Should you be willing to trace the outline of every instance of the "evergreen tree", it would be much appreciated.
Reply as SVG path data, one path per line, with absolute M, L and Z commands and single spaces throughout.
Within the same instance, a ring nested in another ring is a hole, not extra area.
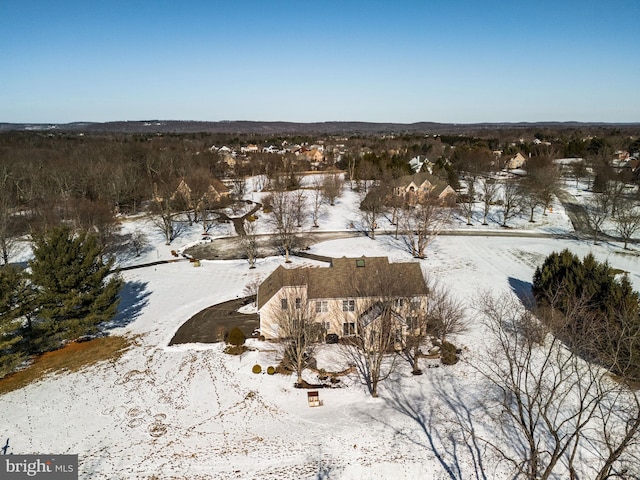
M 54 228 L 49 234 L 34 236 L 33 244 L 34 258 L 30 263 L 31 272 L 30 278 L 36 292 L 34 302 L 36 306 L 34 321 L 30 330 L 32 348 L 36 351 L 44 351 L 59 346 L 61 342 L 96 332 L 98 325 L 113 318 L 116 312 L 122 280 L 116 276 L 108 277 L 113 261 L 103 262 L 99 243 L 95 237 L 85 232 L 75 234 L 66 226 Z
M 563 306 L 559 308 L 565 308 L 567 303 L 562 301 L 566 298 L 578 296 L 582 293 L 580 290 L 584 281 L 584 272 L 579 258 L 567 249 L 559 253 L 554 252 L 547 257 L 542 265 L 536 269 L 533 279 L 533 293 L 537 301 L 547 304 L 560 302 Z
M 0 378 L 11 372 L 25 357 L 20 340 L 22 339 L 20 331 L 22 312 L 22 298 L 21 293 L 25 291 L 27 282 L 25 276 L 15 268 L 7 265 L 0 268 Z
M 640 381 L 640 296 L 633 290 L 628 277 L 624 274 L 619 280 L 615 271 L 606 263 L 598 262 L 592 254 L 587 255 L 582 261 L 568 250 L 557 253 L 553 253 L 546 258 L 544 264 L 536 269 L 533 280 L 533 293 L 539 304 L 552 306 L 563 313 L 569 313 L 572 306 L 581 305 L 583 309 L 583 315 L 567 315 L 571 320 L 559 325 L 550 325 L 556 335 L 560 335 L 570 347 L 599 360 L 603 364 L 616 373 L 635 380 Z

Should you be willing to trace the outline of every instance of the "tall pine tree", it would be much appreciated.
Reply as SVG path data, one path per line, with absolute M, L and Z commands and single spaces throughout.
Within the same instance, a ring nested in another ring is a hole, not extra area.
M 98 325 L 113 318 L 117 310 L 118 296 L 122 286 L 122 280 L 116 275 L 108 276 L 114 261 L 102 262 L 101 248 L 96 238 L 86 232 L 74 233 L 67 226 L 53 228 L 48 234 L 34 236 L 33 243 L 34 258 L 30 263 L 30 278 L 36 292 L 34 302 L 36 306 L 34 313 L 34 320 L 31 325 L 31 344 L 34 351 L 45 351 L 59 346 L 63 341 L 76 338 L 96 332 Z
M 613 372 L 635 381 L 640 381 L 640 296 L 633 288 L 626 274 L 619 277 L 607 262 L 599 263 L 591 253 L 582 260 L 566 249 L 559 253 L 553 253 L 546 258 L 544 264 L 536 269 L 533 279 L 532 291 L 539 305 L 551 306 L 566 314 L 571 310 L 572 305 L 582 304 L 583 312 L 579 315 L 569 315 L 561 325 L 550 325 L 570 347 L 579 349 L 581 354 L 585 354 L 598 359 Z
M 0 379 L 10 372 L 26 357 L 21 342 L 21 319 L 23 312 L 22 293 L 27 290 L 27 283 L 24 275 L 12 266 L 4 265 L 0 270 Z

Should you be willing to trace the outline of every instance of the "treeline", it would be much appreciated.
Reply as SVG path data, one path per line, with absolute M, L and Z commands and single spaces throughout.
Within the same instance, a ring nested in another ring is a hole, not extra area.
M 32 244 L 34 256 L 25 270 L 9 265 L 0 268 L 0 378 L 11 372 L 31 356 L 58 348 L 68 341 L 96 333 L 99 327 L 114 318 L 118 304 L 118 296 L 123 284 L 119 276 L 110 272 L 114 261 L 103 261 L 102 249 L 96 236 L 85 233 L 77 233 L 66 227 L 55 227 L 45 235 L 34 234 Z
M 460 178 L 474 178 L 480 170 L 500 170 L 506 156 L 521 152 L 528 158 L 530 165 L 544 163 L 563 156 L 583 156 L 591 162 L 599 180 L 612 178 L 613 173 L 608 163 L 617 149 L 640 150 L 640 143 L 631 126 L 625 130 L 601 127 L 590 130 L 572 130 L 560 126 L 558 130 L 528 131 L 520 129 L 483 130 L 479 127 L 475 134 L 331 135 L 321 137 L 302 134 L 215 134 L 211 133 L 121 134 L 85 134 L 66 132 L 0 132 L 0 259 L 6 264 L 10 258 L 14 239 L 32 232 L 43 232 L 62 223 L 96 233 L 101 244 L 107 248 L 113 236 L 117 213 L 136 213 L 148 207 L 165 208 L 152 201 L 172 196 L 183 179 L 191 189 L 201 191 L 215 179 L 225 179 L 239 199 L 245 193 L 240 179 L 250 176 L 263 175 L 273 180 L 272 185 L 281 185 L 284 178 L 289 188 L 295 188 L 297 174 L 310 169 L 341 169 L 348 172 L 349 181 L 370 180 L 378 181 L 412 173 L 407 162 L 417 155 L 427 156 L 434 165 L 434 173 L 458 190 Z M 262 147 L 315 143 L 324 145 L 323 161 L 313 165 L 304 155 L 264 153 Z M 225 145 L 236 150 L 247 144 L 257 144 L 260 152 L 234 157 L 226 156 L 211 148 Z M 173 209 L 185 208 L 189 202 L 179 199 Z M 533 143 L 534 138 L 550 140 L 551 145 Z M 496 157 L 495 150 L 502 150 L 502 159 Z

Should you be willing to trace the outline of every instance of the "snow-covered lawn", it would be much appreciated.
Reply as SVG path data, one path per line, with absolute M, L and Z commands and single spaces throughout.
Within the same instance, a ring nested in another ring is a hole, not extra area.
M 450 434 L 457 435 L 448 401 L 455 397 L 470 407 L 482 396 L 474 370 L 465 361 L 451 367 L 426 369 L 423 376 L 412 376 L 409 365 L 402 365 L 395 377 L 381 385 L 381 397 L 373 400 L 354 376 L 342 378 L 342 388 L 319 390 L 323 407 L 308 408 L 306 391 L 293 388 L 293 377 L 251 373 L 254 363 L 265 367 L 277 364 L 278 352 L 273 344 L 250 339 L 252 350 L 241 356 L 225 355 L 220 344 L 166 346 L 178 327 L 199 310 L 216 303 L 244 295 L 243 288 L 254 279 L 264 278 L 284 261 L 279 257 L 261 259 L 253 271 L 245 261 L 202 261 L 199 269 L 185 261 L 123 272 L 127 284 L 122 307 L 129 315 L 112 334 L 135 335 L 135 345 L 116 362 L 103 362 L 78 373 L 59 374 L 0 397 L 0 436 L 11 439 L 9 453 L 42 453 L 79 454 L 81 478 L 289 479 L 324 478 L 356 479 L 369 478 L 449 478 L 446 468 L 460 469 L 460 478 L 475 478 L 473 458 L 468 451 L 451 451 Z M 622 255 L 620 246 L 564 240 L 481 236 L 440 236 L 430 246 L 422 266 L 426 275 L 447 285 L 468 303 L 472 327 L 468 333 L 455 339 L 470 363 L 484 352 L 485 336 L 472 311 L 474 298 L 486 291 L 511 291 L 528 285 L 535 269 L 550 252 L 568 248 L 582 257 L 589 252 L 628 273 L 636 289 L 640 289 L 640 261 L 636 255 Z M 412 260 L 390 236 L 381 236 L 374 241 L 365 237 L 321 243 L 312 247 L 314 253 L 333 256 L 387 255 L 396 262 Z M 149 231 L 151 245 L 141 258 L 128 258 L 123 265 L 171 258 L 171 250 L 184 247 L 201 237 L 200 227 L 195 227 L 167 247 L 157 232 Z M 353 194 L 347 190 L 333 210 L 328 206 L 321 228 L 341 230 L 356 216 Z M 534 224 L 540 231 L 570 229 L 562 207 L 555 205 L 547 223 Z M 329 369 L 338 362 L 338 346 L 322 346 L 317 365 Z M 484 464 L 488 478 L 503 478 L 499 467 Z M 125 222 L 125 229 L 144 228 L 142 220 Z M 314 263 L 294 256 L 293 266 Z M 490 423 L 475 417 L 479 431 Z M 226 224 L 213 235 L 229 235 Z

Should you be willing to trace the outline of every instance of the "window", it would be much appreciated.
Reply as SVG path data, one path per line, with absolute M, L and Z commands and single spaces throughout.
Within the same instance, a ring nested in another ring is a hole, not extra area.
M 402 328 L 397 328 L 395 332 L 395 343 L 402 343 L 404 338 Z
M 328 301 L 324 300 L 326 301 L 316 301 L 315 304 L 315 309 L 316 313 L 319 313 L 328 312 Z
M 281 307 L 284 311 L 285 310 L 288 308 L 288 303 L 286 298 L 282 298 L 281 301 Z
M 343 300 L 343 309 L 342 307 L 343 312 L 354 312 L 355 310 L 355 301 L 354 299 L 350 299 L 348 300 Z
M 344 323 L 343 324 L 343 336 L 346 336 L 355 335 L 355 323 L 351 322 L 346 322 Z
M 404 305 L 404 298 L 397 298 L 399 299 L 395 299 L 395 307 L 398 308 L 402 308 Z
M 411 299 L 410 305 L 410 309 L 414 311 L 419 309 L 421 304 L 420 299 L 421 298 L 415 297 Z
M 301 310 L 301 298 L 296 298 L 295 301 L 295 309 L 299 310 L 300 308 Z
M 324 330 L 329 331 L 331 327 L 331 323 L 327 321 L 328 322 L 323 322 Z
M 419 328 L 418 327 L 418 318 L 415 316 L 411 316 L 406 319 L 407 327 L 410 331 L 414 331 Z

